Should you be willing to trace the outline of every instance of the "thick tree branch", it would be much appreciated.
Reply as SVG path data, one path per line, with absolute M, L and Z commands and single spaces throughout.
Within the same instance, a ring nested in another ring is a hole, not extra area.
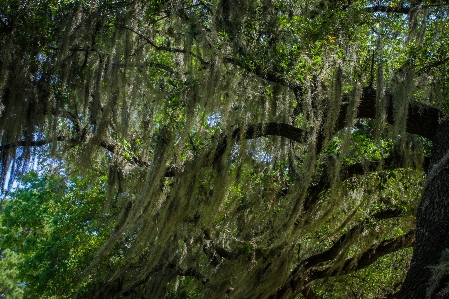
M 260 137 L 273 136 L 280 136 L 296 142 L 303 142 L 308 139 L 304 131 L 291 125 L 283 123 L 263 123 L 261 124 L 250 125 L 242 132 L 242 128 L 237 128 L 228 136 L 223 136 L 215 149 L 214 159 L 214 163 L 220 160 L 229 145 L 233 144 L 240 139 L 255 139 Z M 435 129 L 443 119 L 449 118 L 444 112 L 434 107 L 416 102 L 413 102 L 408 105 L 408 113 L 406 125 L 406 132 L 419 135 L 425 138 L 432 140 L 435 133 Z M 356 118 L 376 118 L 376 91 L 371 88 L 366 88 L 363 92 L 360 102 L 357 108 Z M 344 102 L 340 107 L 339 115 L 332 135 L 347 126 L 353 124 L 348 124 L 349 102 Z M 387 99 L 388 101 L 386 115 L 387 122 L 394 125 L 394 100 L 392 95 L 388 95 Z M 325 141 L 325 137 L 323 132 L 318 138 L 316 149 L 317 155 L 322 151 Z M 357 166 L 353 171 L 359 170 L 362 168 Z
M 76 114 L 69 111 L 64 111 L 62 114 L 74 124 L 76 133 L 81 134 L 81 133 L 83 130 L 83 128 L 81 122 L 79 118 Z
M 23 140 L 11 143 L 8 143 L 0 145 L 0 151 L 4 151 L 17 148 L 18 147 L 38 147 L 43 146 L 57 142 L 66 141 L 75 144 L 81 143 L 85 141 L 81 131 L 81 136 L 76 138 L 71 137 L 62 135 L 55 138 L 50 139 L 34 140 L 29 141 L 27 140 Z M 151 166 L 149 162 L 141 160 L 138 156 L 132 156 L 132 157 L 125 159 L 130 163 L 143 167 Z M 112 153 L 117 153 L 117 145 L 104 141 L 100 141 L 98 145 L 103 148 Z M 167 168 L 166 175 L 168 177 L 174 176 L 177 170 L 175 167 L 171 166 Z
M 418 8 L 416 7 L 425 8 L 438 7 L 445 6 L 445 4 L 421 4 L 418 6 L 410 7 L 403 4 L 400 6 L 395 6 L 377 5 L 365 8 L 369 12 L 395 13 L 404 14 L 409 14 L 412 10 Z
M 224 62 L 238 66 L 242 68 L 248 72 L 253 74 L 265 80 L 275 83 L 291 88 L 293 90 L 297 89 L 301 89 L 298 84 L 293 83 L 288 81 L 283 75 L 272 71 L 268 71 L 258 64 L 252 61 L 251 67 L 249 64 L 245 63 L 243 59 L 240 59 L 232 57 L 225 57 Z M 249 55 L 241 54 L 242 57 L 250 57 Z
M 214 243 L 211 236 L 209 231 L 204 229 L 203 233 L 207 243 L 203 248 L 206 253 L 213 261 L 215 258 L 215 256 L 210 256 L 214 254 L 207 250 L 209 248 L 213 248 L 214 250 L 219 256 L 228 260 L 234 259 L 236 256 L 236 254 L 225 249 Z
M 100 141 L 100 144 L 99 145 L 105 149 L 112 153 L 115 153 L 117 149 L 117 146 L 115 144 L 104 141 Z
M 176 262 L 172 261 L 167 263 L 162 262 L 154 267 L 140 279 L 132 282 L 126 289 L 121 291 L 121 295 L 125 297 L 129 296 L 135 293 L 135 290 L 142 286 L 143 284 L 147 283 L 150 278 L 155 275 L 164 275 L 159 273 L 165 269 L 169 269 L 171 271 L 176 275 L 181 276 L 188 276 L 195 277 L 201 284 L 205 284 L 210 280 L 197 269 L 193 267 L 188 267 L 185 269 L 181 268 Z
M 205 284 L 210 280 L 195 268 L 188 268 L 184 270 L 179 268 L 177 270 L 177 275 L 182 276 L 188 276 L 195 277 L 200 283 L 204 285 Z
M 401 236 L 382 241 L 373 245 L 359 256 L 347 259 L 344 263 L 342 267 L 336 267 L 332 264 L 320 267 L 314 267 L 304 272 L 297 273 L 296 276 L 289 279 L 277 293 L 269 298 L 284 298 L 287 294 L 294 295 L 299 293 L 311 282 L 315 280 L 341 275 L 345 275 L 349 273 L 358 271 L 371 265 L 378 259 L 383 256 L 402 249 L 412 247 L 414 244 L 415 230 L 411 230 L 410 232 Z
M 347 245 L 347 243 L 357 232 L 361 232 L 369 222 L 373 220 L 377 221 L 399 217 L 402 215 L 403 211 L 401 209 L 393 208 L 392 209 L 388 209 L 378 212 L 367 218 L 361 223 L 357 225 L 352 228 L 347 232 L 340 237 L 330 248 L 325 251 L 318 254 L 312 256 L 308 258 L 303 261 L 293 270 L 291 275 L 295 276 L 300 271 L 314 267 L 323 262 L 329 261 L 335 259 L 343 248 Z
M 396 296 L 398 292 L 396 291 L 392 291 L 390 292 L 389 292 L 375 298 L 376 299 L 392 299 L 396 298 Z M 399 286 L 401 285 L 399 284 L 392 288 L 394 289 Z
M 408 106 L 407 120 L 405 130 L 409 133 L 418 135 L 430 140 L 433 140 L 436 133 L 436 128 L 438 127 L 442 120 L 449 118 L 449 116 L 437 108 L 417 102 L 411 102 Z M 366 88 L 363 92 L 361 100 L 358 107 L 356 118 L 376 118 L 376 91 L 371 88 Z M 349 103 L 345 103 L 341 105 L 339 117 L 337 123 L 336 130 L 340 130 L 347 126 L 347 108 L 349 107 Z M 386 116 L 389 124 L 394 124 L 394 100 L 393 95 L 389 94 L 387 96 L 387 107 Z
M 230 136 L 222 136 L 215 149 L 214 162 L 218 161 L 226 151 L 227 147 L 241 139 L 252 139 L 269 136 L 280 136 L 296 142 L 303 142 L 308 139 L 304 131 L 291 125 L 283 123 L 271 123 L 250 124 L 243 132 L 241 128 L 234 129 Z M 447 115 L 437 108 L 416 102 L 409 103 L 406 131 L 432 140 L 439 123 L 444 119 L 449 118 Z M 364 91 L 358 107 L 356 118 L 376 118 L 376 91 L 367 87 Z M 79 142 L 80 140 L 76 138 L 70 138 L 66 136 L 60 136 L 53 140 L 25 141 L 1 145 L 0 150 L 5 150 L 16 147 L 23 146 L 40 146 L 57 141 L 64 141 Z M 349 103 L 345 101 L 341 106 L 335 129 L 335 133 L 347 126 L 347 119 Z M 388 95 L 387 116 L 387 120 L 390 124 L 394 124 L 393 97 Z M 359 172 L 367 166 L 363 165 L 354 165 L 352 169 L 348 169 L 346 176 L 349 177 Z M 117 146 L 102 140 L 99 145 L 112 153 L 116 152 Z M 146 167 L 150 165 L 148 162 L 140 160 L 138 157 L 132 157 L 129 161 L 139 166 Z M 311 189 L 309 193 L 315 195 L 327 187 L 322 184 L 318 184 Z M 317 147 L 317 152 L 320 152 L 324 143 L 324 136 L 320 136 Z M 167 169 L 167 176 L 171 176 L 175 175 L 175 170 L 172 166 Z M 375 163 L 371 163 L 367 169 L 379 167 Z M 306 202 L 306 206 L 311 203 Z
M 373 172 L 380 171 L 383 169 L 394 169 L 407 167 L 410 165 L 406 165 L 406 161 L 397 161 L 395 158 L 389 157 L 379 161 L 371 161 L 367 163 L 357 163 L 343 167 L 340 172 L 340 180 L 344 181 L 348 179 L 357 175 L 362 175 Z M 317 183 L 309 187 L 307 196 L 304 201 L 304 211 L 310 211 L 314 207 L 319 199 L 319 194 L 325 190 L 331 187 L 329 178 L 324 173 L 321 177 Z M 426 173 L 429 167 L 430 159 L 429 157 L 424 157 L 422 166 L 421 167 Z M 412 165 L 418 167 L 418 165 Z
M 411 11 L 410 7 L 403 6 L 396 6 L 396 7 L 380 5 L 376 5 L 376 6 L 367 7 L 366 10 L 369 12 L 374 12 L 393 13 L 407 14 Z
M 291 125 L 283 123 L 259 123 L 261 124 L 250 125 L 242 132 L 242 128 L 235 128 L 231 134 L 230 138 L 226 135 L 222 137 L 217 146 L 215 150 L 215 155 L 214 161 L 218 161 L 223 155 L 225 153 L 228 146 L 235 143 L 241 139 L 254 139 L 262 137 L 271 136 L 277 136 L 284 137 L 293 141 L 298 142 L 303 142 L 305 137 L 304 131 Z
M 301 294 L 303 295 L 305 299 L 316 299 L 320 298 L 318 296 L 313 290 L 310 286 L 311 285 L 305 285 L 301 290 Z
M 412 230 L 406 234 L 398 237 L 389 239 L 373 245 L 367 250 L 357 257 L 350 258 L 345 261 L 342 267 L 337 268 L 331 263 L 324 266 L 318 266 L 320 263 L 332 260 L 336 257 L 344 245 L 345 240 L 350 237 L 351 234 L 355 232 L 356 228 L 354 228 L 340 238 L 331 248 L 324 252 L 311 257 L 302 262 L 293 270 L 284 286 L 277 291 L 277 293 L 269 298 L 284 298 L 286 294 L 292 293 L 297 294 L 309 283 L 315 280 L 339 275 L 343 275 L 360 270 L 369 266 L 379 258 L 385 255 L 414 245 L 415 230 Z M 375 214 L 371 217 L 376 217 L 380 220 L 399 216 L 400 212 L 394 209 L 390 209 Z
M 214 162 L 217 162 L 225 153 L 228 146 L 237 142 L 242 139 L 253 139 L 270 136 L 277 136 L 286 138 L 292 141 L 301 143 L 307 141 L 307 135 L 303 130 L 292 125 L 281 123 L 269 122 L 271 123 L 261 123 L 247 126 L 243 132 L 241 128 L 235 128 L 229 136 L 224 135 L 218 143 L 215 149 Z M 406 127 L 406 131 L 410 133 L 419 135 L 432 140 L 434 133 L 434 129 L 438 124 L 440 120 L 448 116 L 438 109 L 433 107 L 416 102 L 409 104 L 409 111 Z M 374 89 L 367 88 L 364 92 L 358 107 L 357 118 L 376 118 L 376 93 Z M 349 103 L 345 102 L 341 106 L 339 115 L 335 129 L 335 133 L 347 126 L 347 116 Z M 345 176 L 348 178 L 362 172 L 366 169 L 366 165 L 359 164 L 348 168 Z M 387 116 L 388 123 L 394 124 L 393 105 L 393 99 L 390 95 Z M 379 167 L 380 162 L 373 162 L 369 164 L 367 169 L 373 171 Z M 137 157 L 133 157 L 133 162 L 140 166 L 149 166 L 146 162 L 140 161 Z M 318 141 L 317 152 L 321 151 L 323 145 L 324 137 L 320 136 Z M 167 176 L 173 176 L 176 172 L 172 169 L 167 171 Z M 110 145 L 102 144 L 103 147 L 111 151 L 114 148 Z M 323 190 L 321 185 L 314 188 Z M 385 160 L 388 164 L 388 159 Z
M 398 237 L 389 239 L 373 245 L 358 257 L 355 257 L 347 259 L 341 268 L 335 269 L 332 264 L 321 267 L 312 268 L 304 274 L 306 284 L 314 280 L 340 275 L 343 275 L 363 269 L 371 265 L 379 258 L 383 256 L 402 249 L 412 247 L 414 244 L 415 230 L 412 230 L 408 233 Z
M 417 73 L 420 74 L 428 73 L 432 68 L 434 68 L 447 64 L 449 61 L 449 57 L 447 57 L 442 59 L 426 65 L 421 67 L 421 68 L 417 70 Z M 444 66 L 447 67 L 447 66 L 448 65 Z
M 27 140 L 23 140 L 12 143 L 8 143 L 0 145 L 0 151 L 3 151 L 19 147 L 37 147 L 42 146 L 53 143 L 59 141 L 69 141 L 73 142 L 75 140 L 66 136 L 58 136 L 58 137 L 51 139 L 34 140 L 29 141 Z
M 232 139 L 235 143 L 239 139 L 253 139 L 271 135 L 284 137 L 296 142 L 303 142 L 308 139 L 304 131 L 291 125 L 282 123 L 267 123 L 263 124 L 257 124 L 248 126 L 242 134 L 242 129 L 238 128 L 233 131 L 229 140 L 227 136 L 224 136 L 217 147 L 216 151 L 217 155 L 225 150 L 228 143 Z M 436 129 L 443 119 L 449 119 L 449 116 L 437 108 L 417 102 L 411 102 L 408 106 L 408 112 L 405 130 L 409 133 L 418 135 L 428 139 L 432 140 L 435 134 Z M 357 112 L 354 118 L 376 118 L 376 91 L 371 88 L 365 88 L 357 108 Z M 349 102 L 343 102 L 341 106 L 338 118 L 332 135 L 346 127 L 353 124 L 348 124 L 348 113 L 353 112 L 347 110 L 350 106 Z M 387 97 L 387 104 L 386 118 L 389 124 L 395 124 L 394 115 L 394 98 L 390 93 Z M 325 142 L 324 135 L 318 137 L 317 153 L 320 153 Z

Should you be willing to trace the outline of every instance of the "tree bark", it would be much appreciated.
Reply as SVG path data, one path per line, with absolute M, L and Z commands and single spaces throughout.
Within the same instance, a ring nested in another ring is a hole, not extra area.
M 449 297 L 438 293 L 447 285 L 448 277 L 444 277 L 439 281 L 432 280 L 432 272 L 430 267 L 438 265 L 443 251 L 449 247 L 449 133 L 449 119 L 440 119 L 433 142 L 432 154 L 428 173 L 417 215 L 416 226 L 417 227 L 414 251 L 410 269 L 397 298 L 417 299 L 428 298 L 445 298 Z M 433 293 L 427 293 L 431 283 L 438 284 Z

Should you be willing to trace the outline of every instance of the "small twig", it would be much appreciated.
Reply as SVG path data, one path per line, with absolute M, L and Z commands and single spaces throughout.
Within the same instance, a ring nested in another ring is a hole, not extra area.
M 211 63 L 204 60 L 203 58 L 196 54 L 190 51 L 180 48 L 175 48 L 163 46 L 159 46 L 153 41 L 147 37 L 143 34 L 132 28 L 125 26 L 122 28 L 129 30 L 144 39 L 149 44 L 159 51 L 163 51 L 175 53 L 180 53 L 190 55 L 195 58 L 199 60 L 203 65 L 207 66 L 211 64 Z

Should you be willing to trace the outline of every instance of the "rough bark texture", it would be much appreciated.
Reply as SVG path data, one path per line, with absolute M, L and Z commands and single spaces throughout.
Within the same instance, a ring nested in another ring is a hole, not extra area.
M 449 143 L 449 120 L 445 119 L 440 119 L 433 142 L 432 155 L 426 183 L 423 194 L 417 214 L 417 224 L 416 237 L 413 257 L 410 269 L 401 290 L 398 295 L 398 298 L 447 298 L 437 294 L 448 283 L 448 277 L 443 278 L 443 280 L 438 282 L 438 286 L 433 294 L 426 294 L 428 288 L 431 281 L 432 273 L 430 267 L 438 264 L 442 253 L 445 249 L 449 248 L 449 172 L 448 163 Z

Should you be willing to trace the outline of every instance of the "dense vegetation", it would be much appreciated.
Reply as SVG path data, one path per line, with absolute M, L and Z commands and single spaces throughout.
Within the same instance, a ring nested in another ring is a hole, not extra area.
M 0 212 L 0 297 L 13 298 L 393 298 L 447 298 L 449 291 L 449 183 L 449 107 L 448 4 L 444 1 L 292 1 L 288 0 L 150 1 L 26 1 L 0 0 L 0 169 L 2 192 Z

